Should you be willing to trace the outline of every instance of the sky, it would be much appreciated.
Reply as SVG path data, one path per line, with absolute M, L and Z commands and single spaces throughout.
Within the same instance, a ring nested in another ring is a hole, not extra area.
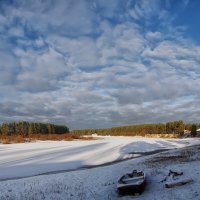
M 41 122 L 48 122 L 68 125 L 70 129 L 101 128 L 131 124 L 164 122 L 181 119 L 187 122 L 200 122 L 200 22 L 200 0 L 78 0 L 0 0 L 0 123 L 21 120 Z

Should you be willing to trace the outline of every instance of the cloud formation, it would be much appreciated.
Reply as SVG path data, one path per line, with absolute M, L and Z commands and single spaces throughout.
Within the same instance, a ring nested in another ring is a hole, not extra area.
M 200 51 L 200 47 L 194 39 L 187 37 L 188 26 L 176 25 L 175 21 L 178 17 L 178 13 L 186 9 L 190 2 L 183 0 L 173 5 L 171 0 L 164 1 L 156 0 L 145 1 L 141 0 L 109 1 L 109 5 L 104 1 L 67 1 L 63 0 L 53 1 L 32 1 L 18 0 L 13 2 L 7 1 L 0 2 L 0 59 L 0 121 L 26 120 L 35 121 L 42 121 L 66 124 L 72 129 L 83 128 L 109 127 L 126 124 L 157 122 L 179 119 L 187 121 L 200 121 L 199 101 Z

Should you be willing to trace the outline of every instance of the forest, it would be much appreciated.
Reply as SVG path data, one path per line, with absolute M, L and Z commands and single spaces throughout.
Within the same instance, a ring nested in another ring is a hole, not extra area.
M 122 136 L 142 136 L 159 134 L 160 135 L 172 135 L 176 137 L 183 135 L 185 129 L 186 130 L 192 131 L 192 127 L 200 128 L 200 124 L 193 124 L 185 123 L 181 120 L 178 121 L 175 121 L 163 123 L 153 124 L 141 124 L 135 125 L 121 126 L 109 128 L 101 129 L 93 129 L 77 130 L 73 130 L 73 133 L 81 135 L 87 135 L 96 134 L 103 135 Z
M 69 133 L 69 129 L 67 126 L 63 125 L 57 125 L 49 123 L 38 123 L 32 122 L 23 121 L 19 122 L 14 122 L 4 123 L 1 125 L 0 126 L 0 136 L 3 137 L 17 135 L 19 135 L 23 137 L 29 137 L 30 135 L 39 134 L 60 134 Z
M 124 126 L 120 126 L 116 127 L 99 129 L 89 129 L 77 130 L 69 131 L 68 127 L 64 125 L 58 125 L 50 123 L 41 123 L 31 122 L 25 121 L 4 123 L 0 125 L 0 139 L 8 138 L 12 140 L 20 140 L 23 138 L 47 140 L 47 139 L 51 140 L 72 139 L 80 139 L 84 135 L 89 135 L 96 134 L 100 135 L 123 136 L 142 136 L 153 137 L 157 135 L 164 137 L 177 137 L 182 136 L 185 130 L 191 131 L 191 136 L 196 136 L 196 129 L 200 128 L 200 124 L 193 124 L 185 123 L 181 120 L 178 121 L 175 121 L 163 123 L 151 124 L 140 124 Z

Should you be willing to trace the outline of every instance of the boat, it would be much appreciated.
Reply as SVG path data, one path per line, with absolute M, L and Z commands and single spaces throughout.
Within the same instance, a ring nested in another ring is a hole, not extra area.
M 132 173 L 128 173 L 122 176 L 118 181 L 117 189 L 120 196 L 129 195 L 135 195 L 139 194 L 139 196 L 143 192 L 146 185 L 146 176 L 144 172 L 142 171 L 133 170 Z

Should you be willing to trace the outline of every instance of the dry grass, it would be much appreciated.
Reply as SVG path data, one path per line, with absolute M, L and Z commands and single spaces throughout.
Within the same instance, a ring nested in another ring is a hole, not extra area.
M 0 141 L 4 144 L 18 143 L 22 143 L 25 142 L 25 138 L 24 138 L 20 135 L 15 135 L 13 136 L 7 136 L 0 139 Z
M 177 138 L 180 136 L 173 134 L 145 134 L 145 137 L 152 138 Z
M 57 141 L 64 140 L 68 141 L 76 139 L 80 139 L 80 136 L 72 134 L 66 133 L 68 134 L 34 134 L 29 137 L 31 141 L 32 140 L 40 140 L 44 141 L 45 140 L 53 140 Z
M 28 137 L 24 137 L 20 135 L 7 136 L 2 138 L 0 138 L 0 142 L 4 144 L 19 143 L 29 142 L 39 140 L 44 141 L 48 140 L 55 141 L 59 141 L 64 140 L 64 141 L 81 140 L 92 140 L 95 138 L 91 137 L 85 137 L 74 134 L 67 133 L 65 134 L 33 134 Z
M 5 138 L 1 139 L 1 142 L 4 144 L 10 144 L 12 142 L 8 139 L 10 138 Z

